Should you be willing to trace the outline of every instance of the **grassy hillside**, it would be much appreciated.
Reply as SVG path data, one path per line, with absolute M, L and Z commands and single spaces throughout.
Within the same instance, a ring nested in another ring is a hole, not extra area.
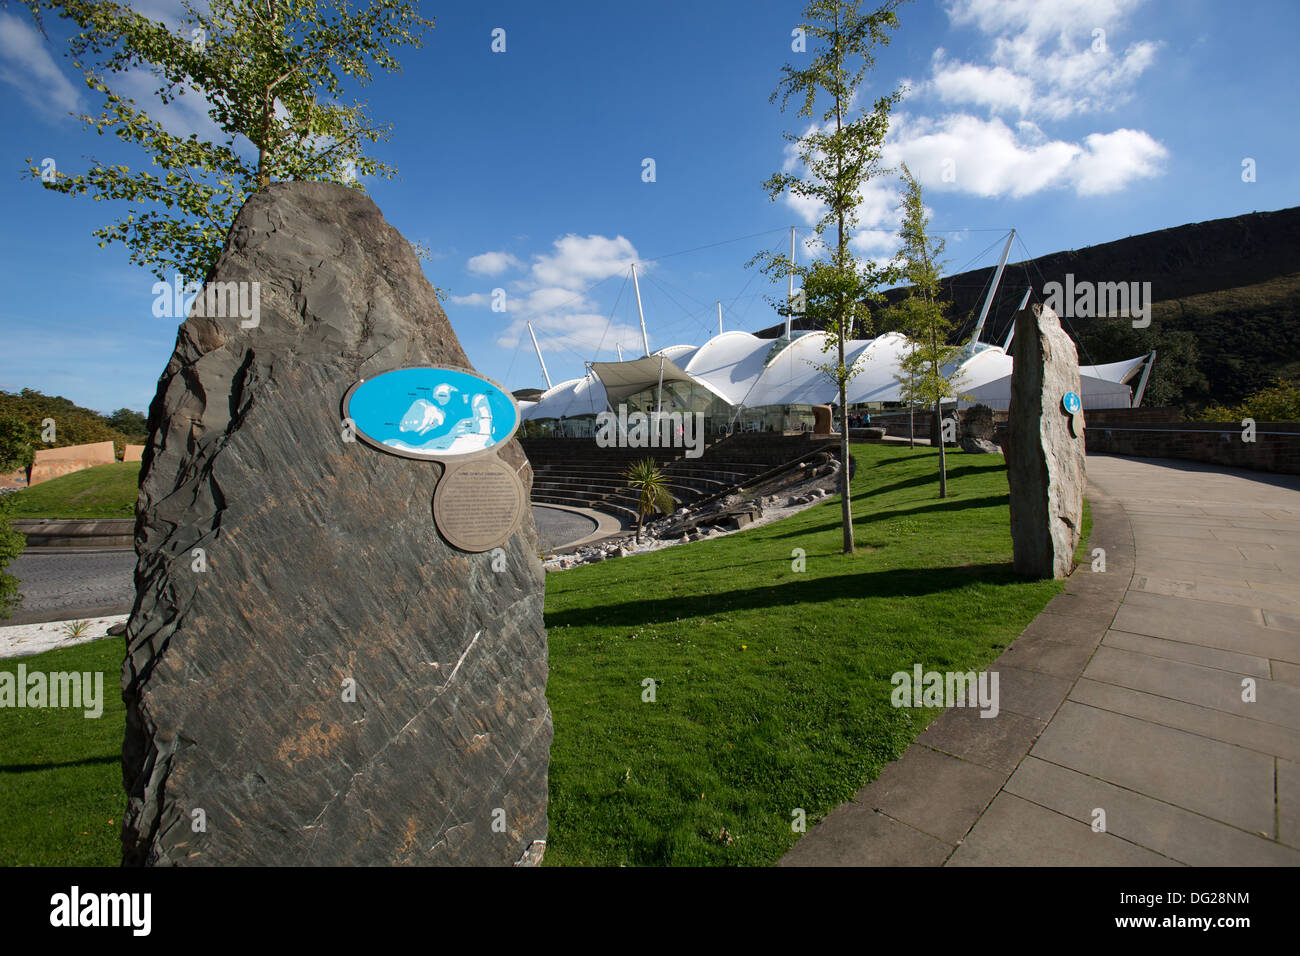
M 13 494 L 11 518 L 133 518 L 137 496 L 140 462 L 124 462 L 97 466 L 50 480 Z

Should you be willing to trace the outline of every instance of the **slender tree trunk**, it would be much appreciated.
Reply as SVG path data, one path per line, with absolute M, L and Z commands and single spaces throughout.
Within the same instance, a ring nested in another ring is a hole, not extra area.
M 937 330 L 936 325 L 932 323 L 932 374 L 934 375 L 936 391 L 935 410 L 935 423 L 938 434 L 939 454 L 939 498 L 946 498 L 946 458 L 942 412 L 942 398 L 939 387 L 939 377 L 941 370 L 938 360 L 937 341 Z
M 843 553 L 852 554 L 855 550 L 854 532 L 852 520 L 849 471 L 849 440 L 847 402 L 848 370 L 845 365 L 845 356 L 848 318 L 846 304 L 841 297 L 839 305 L 837 345 L 838 349 L 840 428 L 841 437 L 840 444 L 842 467 L 840 481 L 843 539 Z M 838 215 L 838 234 L 837 257 L 839 269 L 844 269 L 846 258 L 845 216 L 842 208 Z M 836 105 L 837 135 L 842 131 L 842 109 L 837 94 Z M 842 177 L 842 163 L 837 162 L 837 176 Z M 838 50 L 838 32 L 836 40 Z
M 914 422 L 915 404 L 914 373 L 909 372 L 909 448 L 914 448 Z

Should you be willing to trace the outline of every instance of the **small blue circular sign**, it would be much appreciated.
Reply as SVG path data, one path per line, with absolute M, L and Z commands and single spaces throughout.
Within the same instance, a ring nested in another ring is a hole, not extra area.
M 496 449 L 510 440 L 520 424 L 520 412 L 512 396 L 496 383 L 468 370 L 450 367 L 410 367 L 388 371 L 354 385 L 343 398 L 343 416 L 351 421 L 356 435 L 369 445 L 402 457 L 440 461 L 464 459 Z
M 1081 407 L 1081 401 L 1080 396 L 1076 393 L 1071 391 L 1064 394 L 1062 401 L 1062 405 L 1065 411 L 1072 415 L 1078 412 Z

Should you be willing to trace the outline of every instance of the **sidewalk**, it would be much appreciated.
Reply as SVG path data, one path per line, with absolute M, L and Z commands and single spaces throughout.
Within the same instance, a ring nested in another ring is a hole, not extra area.
M 1087 461 L 1094 527 L 1090 547 L 1106 549 L 1106 574 L 1081 565 L 1065 588 L 990 669 L 1000 672 L 1001 714 L 983 720 L 974 709 L 953 709 L 938 717 L 907 751 L 850 802 L 835 809 L 781 860 L 787 865 L 1300 865 L 1300 478 L 1170 461 L 1094 456 Z

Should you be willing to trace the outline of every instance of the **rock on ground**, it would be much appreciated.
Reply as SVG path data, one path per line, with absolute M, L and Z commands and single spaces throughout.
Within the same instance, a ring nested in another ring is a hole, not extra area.
M 494 571 L 492 553 L 466 554 L 439 538 L 430 509 L 440 465 L 395 457 L 342 437 L 340 400 L 353 382 L 395 367 L 428 364 L 470 366 L 409 244 L 358 190 L 322 183 L 284 183 L 256 193 L 240 211 L 210 281 L 260 282 L 260 323 L 244 329 L 240 317 L 186 319 L 150 410 L 135 534 L 138 559 L 123 678 L 128 723 L 122 763 L 128 798 L 123 837 L 126 864 L 515 864 L 546 831 L 547 770 L 552 728 L 545 692 L 547 649 L 542 617 L 544 582 L 531 515 L 506 544 L 505 571 Z M 513 441 L 501 454 L 530 486 L 532 472 Z
M 1016 314 L 1007 460 L 1015 571 L 1038 578 L 1062 578 L 1069 574 L 1082 525 L 1082 499 L 1086 483 L 1083 412 L 1067 415 L 1060 402 L 1069 390 L 1082 395 L 1076 347 L 1050 308 L 1036 304 Z
M 1001 453 L 1001 449 L 994 443 L 985 439 L 968 436 L 961 440 L 960 445 L 964 452 L 975 454 L 997 454 Z

